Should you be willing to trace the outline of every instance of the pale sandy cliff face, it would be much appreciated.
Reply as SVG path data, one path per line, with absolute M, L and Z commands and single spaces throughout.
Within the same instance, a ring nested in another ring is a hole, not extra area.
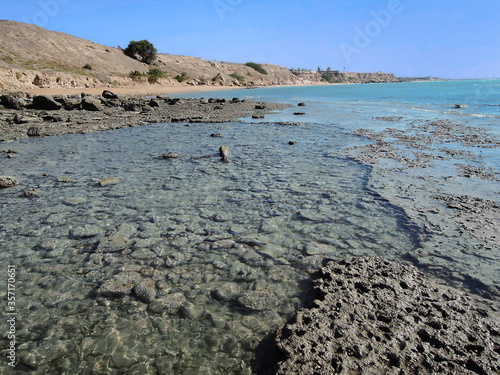
M 277 65 L 261 64 L 269 74 L 262 74 L 244 64 L 210 61 L 199 58 L 165 54 L 159 54 L 155 63 L 149 66 L 124 54 L 122 49 L 102 45 L 66 34 L 47 30 L 37 26 L 18 22 L 0 20 L 0 90 L 14 91 L 19 90 L 32 90 L 40 88 L 80 88 L 125 87 L 132 88 L 148 86 L 152 88 L 159 87 L 258 87 L 276 85 L 311 84 L 323 83 L 323 74 L 334 74 L 329 81 L 339 83 L 362 83 L 395 82 L 399 81 L 394 75 L 382 73 L 350 73 L 305 71 L 293 72 L 286 68 Z M 144 76 L 135 82 L 128 76 L 131 71 L 146 73 L 151 68 L 162 69 L 167 76 L 150 85 Z M 186 80 L 179 82 L 175 77 L 183 74 L 187 76 Z
M 41 88 L 83 88 L 144 85 L 148 83 L 145 78 L 136 83 L 128 77 L 131 71 L 147 72 L 151 67 L 125 55 L 121 49 L 102 45 L 66 34 L 47 30 L 33 25 L 10 21 L 0 21 L 0 88 L 4 90 L 17 90 Z M 159 54 L 155 67 L 165 71 L 168 75 L 156 84 L 171 86 L 187 85 L 198 86 L 256 86 L 279 85 L 300 83 L 301 79 L 292 74 L 288 69 L 279 66 L 263 64 L 269 75 L 264 75 L 242 64 L 211 62 L 198 58 L 163 54 Z M 174 77 L 184 72 L 190 77 L 185 82 L 179 83 Z M 229 75 L 234 73 L 244 78 L 243 83 Z

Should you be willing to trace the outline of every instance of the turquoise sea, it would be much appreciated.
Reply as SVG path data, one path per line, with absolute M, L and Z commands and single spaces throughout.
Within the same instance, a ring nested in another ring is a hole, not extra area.
M 0 145 L 2 149 L 17 149 L 17 157 L 1 160 L 0 174 L 16 176 L 21 186 L 0 191 L 0 276 L 8 281 L 8 269 L 15 268 L 16 306 L 16 370 L 1 361 L 0 372 L 44 374 L 252 374 L 256 346 L 312 300 L 308 293 L 312 274 L 324 257 L 339 260 L 367 254 L 412 263 L 440 280 L 496 300 L 500 297 L 500 257 L 496 232 L 500 199 L 500 80 L 413 82 L 415 83 L 281 87 L 184 95 L 184 97 L 224 97 L 288 103 L 292 108 L 267 115 L 264 120 L 242 119 L 238 122 L 221 124 L 160 124 L 82 135 L 69 135 L 22 140 Z M 461 217 L 448 200 L 466 196 L 491 203 L 484 211 L 488 232 L 481 231 L 469 217 Z M 369 163 L 359 155 L 376 141 L 364 136 L 360 129 L 383 138 L 386 156 Z M 221 163 L 216 156 L 221 145 L 231 148 L 230 163 Z M 121 183 L 100 187 L 97 181 L 112 177 L 121 178 Z M 156 157 L 167 152 L 180 152 L 179 160 L 163 160 Z M 10 342 L 4 335 L 1 341 L 2 356 L 6 358 Z M 30 187 L 39 190 L 39 197 L 27 198 L 22 193 Z M 436 132 L 433 123 L 439 120 L 446 124 L 445 131 Z M 284 126 L 280 122 L 297 122 L 301 124 Z M 222 138 L 209 137 L 213 133 L 222 133 Z

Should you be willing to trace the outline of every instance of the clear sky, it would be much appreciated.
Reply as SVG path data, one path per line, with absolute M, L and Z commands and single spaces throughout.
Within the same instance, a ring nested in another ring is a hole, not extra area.
M 126 47 L 131 40 L 149 39 L 160 52 L 193 56 L 217 61 L 275 63 L 289 68 L 326 69 L 365 72 L 381 71 L 394 73 L 398 76 L 435 76 L 445 78 L 500 78 L 500 0 L 276 0 L 84 0 L 0 0 L 0 18 L 36 24 L 48 29 L 63 32 L 109 46 Z

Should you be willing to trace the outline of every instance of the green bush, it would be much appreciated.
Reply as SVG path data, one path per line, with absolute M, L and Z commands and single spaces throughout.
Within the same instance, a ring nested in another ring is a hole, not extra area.
M 331 74 L 322 74 L 322 80 L 327 82 L 330 83 L 338 83 L 341 81 L 333 75 Z
M 160 78 L 164 78 L 166 76 L 165 72 L 161 70 L 156 68 L 153 68 L 149 70 L 147 74 L 148 82 L 151 83 L 156 83 Z
M 264 75 L 268 75 L 268 73 L 266 69 L 264 69 L 262 65 L 257 63 L 249 62 L 245 64 L 245 65 L 252 68 L 258 72 Z
M 241 83 L 243 83 L 245 81 L 245 77 L 237 74 L 238 73 L 233 73 L 228 75 L 233 78 L 234 78 L 240 82 Z
M 182 72 L 181 74 L 174 77 L 174 79 L 175 79 L 179 82 L 183 82 L 191 78 L 186 72 Z
M 136 70 L 129 73 L 129 77 L 133 79 L 131 80 L 138 81 L 143 77 L 145 76 L 144 74 Z
M 14 64 L 15 62 L 15 60 L 11 57 L 13 56 L 8 55 L 4 55 L 2 59 L 7 63 L 10 64 Z
M 125 55 L 135 59 L 136 59 L 138 55 L 143 63 L 150 64 L 155 61 L 157 52 L 156 48 L 147 40 L 143 40 L 139 41 L 131 41 L 128 46 L 124 51 Z
M 83 69 L 92 70 L 93 68 L 91 64 L 88 63 L 84 65 L 83 68 Z

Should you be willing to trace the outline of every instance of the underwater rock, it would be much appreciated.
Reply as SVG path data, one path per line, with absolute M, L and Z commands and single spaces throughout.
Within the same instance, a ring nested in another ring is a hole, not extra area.
M 116 184 L 124 180 L 119 178 L 113 177 L 109 178 L 102 179 L 99 181 L 99 185 L 102 186 L 106 186 Z
M 151 279 L 142 279 L 133 289 L 133 291 L 138 298 L 144 302 L 149 303 L 151 303 L 155 298 L 156 294 L 156 290 L 155 281 Z
M 131 246 L 131 241 L 118 234 L 111 234 L 100 241 L 98 246 L 96 252 L 101 253 L 107 253 L 120 251 L 124 250 L 130 246 Z
M 141 275 L 136 272 L 121 272 L 120 274 L 114 275 L 112 279 L 106 281 L 99 287 L 98 292 L 100 294 L 107 297 L 121 297 L 130 294 L 133 288 L 140 283 L 141 279 Z
M 182 156 L 178 153 L 172 152 L 168 152 L 170 153 L 160 155 L 160 158 L 169 159 L 176 159 L 181 157 Z
M 39 191 L 33 188 L 31 188 L 23 192 L 25 197 L 35 197 L 39 195 Z
M 7 176 L 0 176 L 0 189 L 7 188 L 15 186 L 19 184 L 17 180 L 13 177 Z

